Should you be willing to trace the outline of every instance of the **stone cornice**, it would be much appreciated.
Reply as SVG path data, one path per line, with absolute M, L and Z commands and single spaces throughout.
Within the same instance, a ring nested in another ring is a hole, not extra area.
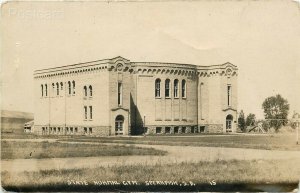
M 226 112 L 226 111 L 231 110 L 236 112 L 238 110 L 231 108 L 233 107 L 229 107 L 225 109 L 222 110 Z
M 96 64 L 98 65 L 86 66 L 78 67 L 74 68 L 64 69 L 54 71 L 52 70 L 47 72 L 47 71 L 44 72 L 34 73 L 34 78 L 48 78 L 61 76 L 76 75 L 81 74 L 94 72 L 107 71 L 107 65 L 105 64 Z
M 123 110 L 124 111 L 129 112 L 129 109 L 127 109 L 122 107 L 118 107 L 116 108 L 112 108 L 111 111 Z
M 75 75 L 85 73 L 89 73 L 93 71 L 120 71 L 139 74 L 170 74 L 188 76 L 193 76 L 208 77 L 216 75 L 227 76 L 237 76 L 237 67 L 229 62 L 222 64 L 218 65 L 206 66 L 199 66 L 191 64 L 168 63 L 152 62 L 132 62 L 131 61 L 119 56 L 114 58 L 94 61 L 91 62 L 81 63 L 65 66 L 58 67 L 39 70 L 34 71 L 34 78 L 49 78 L 58 76 L 62 76 Z

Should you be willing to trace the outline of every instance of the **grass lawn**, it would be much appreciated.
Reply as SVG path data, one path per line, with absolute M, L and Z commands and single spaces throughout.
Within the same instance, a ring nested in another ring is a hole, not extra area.
M 44 142 L 34 142 L 12 141 L 1 141 L 1 159 L 21 159 L 23 158 L 27 159 L 32 158 L 53 158 L 76 157 L 103 156 L 119 156 L 124 155 L 128 156 L 133 155 L 163 155 L 167 153 L 153 148 L 146 148 L 122 146 L 108 146 L 101 144 L 70 144 L 55 142 L 56 143 Z
M 76 141 L 106 143 L 143 144 L 154 144 L 171 145 L 194 146 L 222 147 L 245 148 L 259 149 L 276 150 L 300 150 L 300 145 L 296 145 L 296 133 L 291 132 L 286 134 L 255 134 L 257 135 L 249 134 L 227 134 L 223 135 L 217 134 L 196 134 L 164 135 L 140 137 L 101 137 L 79 136 L 57 136 L 55 135 L 47 136 L 27 134 L 23 134 L 3 133 L 1 137 L 3 139 L 56 139 L 64 141 Z
M 299 166 L 300 160 L 273 160 L 271 161 L 261 160 L 242 161 L 232 160 L 223 161 L 191 163 L 182 163 L 166 165 L 157 164 L 152 166 L 146 165 L 137 165 L 102 167 L 91 169 L 50 170 L 35 172 L 26 172 L 14 173 L 2 172 L 2 183 L 3 187 L 17 188 L 20 187 L 38 187 L 42 189 L 45 187 L 51 188 L 60 187 L 67 187 L 68 181 L 84 181 L 93 186 L 95 181 L 105 181 L 109 180 L 121 182 L 124 181 L 136 181 L 140 184 L 142 184 L 146 181 L 176 181 L 179 183 L 184 181 L 187 182 L 191 181 L 195 184 L 209 184 L 213 179 L 217 184 L 244 183 L 248 184 L 271 183 L 299 183 L 300 165 Z M 82 187 L 87 189 L 90 187 Z
M 59 139 L 65 141 L 78 141 L 91 142 L 108 143 L 141 144 L 152 144 L 171 145 L 194 146 L 222 147 L 243 148 L 261 149 L 274 150 L 300 150 L 300 145 L 296 145 L 295 138 L 296 138 L 293 134 L 289 134 L 283 135 L 284 134 L 260 135 L 253 135 L 249 134 L 247 135 L 205 135 L 183 136 L 170 136 L 166 135 L 162 136 L 131 137 L 113 137 L 108 138 L 102 137 L 92 137 L 94 138 L 84 136 L 80 137 L 73 136 L 72 138 L 64 139 Z

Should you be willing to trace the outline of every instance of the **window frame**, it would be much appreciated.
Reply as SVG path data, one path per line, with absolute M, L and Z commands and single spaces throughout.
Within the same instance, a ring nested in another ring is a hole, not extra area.
M 86 105 L 85 107 L 84 105 L 84 120 L 87 120 L 87 110 L 88 110 Z
M 90 111 L 89 115 L 89 119 L 92 120 L 93 118 L 93 107 L 91 106 L 89 106 L 89 113 Z
M 173 97 L 176 99 L 180 98 L 179 97 L 179 80 L 178 79 L 174 79 L 174 90 Z
M 167 78 L 165 81 L 165 98 L 170 99 L 171 97 L 171 83 L 170 79 Z M 168 85 L 168 89 L 167 87 Z M 168 93 L 168 97 L 167 95 Z
M 44 97 L 44 87 L 42 83 L 41 86 L 41 97 Z
M 93 97 L 93 90 L 92 85 L 89 85 L 88 89 L 89 87 L 89 96 L 90 98 Z
M 74 79 L 72 82 L 72 86 L 73 90 L 72 95 L 75 95 L 75 91 L 76 85 Z
M 186 86 L 187 88 L 186 84 L 186 80 L 184 78 L 181 82 L 181 96 L 184 100 L 185 99 L 187 98 L 186 93 Z
M 52 94 L 51 92 L 52 96 L 52 98 L 55 94 L 55 83 L 52 83 Z
M 45 85 L 45 97 L 49 96 L 48 95 L 48 87 L 46 83 Z
M 122 101 L 123 97 L 123 86 L 122 82 L 118 82 L 117 87 L 117 94 L 118 96 L 117 97 L 118 101 L 117 99 L 118 106 L 122 106 L 123 100 Z
M 59 96 L 59 92 L 60 88 L 58 81 L 56 84 L 56 96 Z
M 227 84 L 227 106 L 230 107 L 232 106 L 232 85 L 231 84 Z
M 72 90 L 71 87 L 72 89 L 71 81 L 68 81 L 68 95 L 71 95 L 72 91 L 70 90 Z
M 87 86 L 86 85 L 83 87 L 84 91 L 84 97 L 87 97 Z
M 161 98 L 161 79 L 159 78 L 158 77 L 155 81 L 155 98 Z

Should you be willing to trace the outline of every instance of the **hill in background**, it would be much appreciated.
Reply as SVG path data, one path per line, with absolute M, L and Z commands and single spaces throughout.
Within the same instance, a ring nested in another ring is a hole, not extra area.
M 16 111 L 1 110 L 1 132 L 7 132 L 22 133 L 24 128 L 23 128 L 25 123 L 33 120 L 34 118 L 33 113 L 24 112 Z

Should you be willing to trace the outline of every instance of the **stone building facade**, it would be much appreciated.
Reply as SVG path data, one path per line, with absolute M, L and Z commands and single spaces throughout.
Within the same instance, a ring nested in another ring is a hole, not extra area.
M 35 128 L 34 133 L 44 135 L 87 135 L 98 136 L 121 135 L 164 134 L 196 133 L 205 132 L 219 133 L 235 132 L 237 125 L 237 67 L 230 63 L 210 66 L 203 66 L 188 64 L 145 62 L 133 62 L 121 57 L 40 70 L 34 71 L 35 99 Z

